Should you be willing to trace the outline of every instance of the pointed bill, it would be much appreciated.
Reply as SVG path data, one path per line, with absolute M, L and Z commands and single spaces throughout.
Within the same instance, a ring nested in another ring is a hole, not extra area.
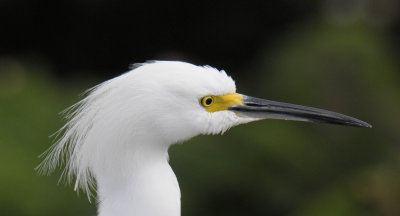
M 287 120 L 306 121 L 310 122 L 323 123 L 361 127 L 371 128 L 372 126 L 368 123 L 352 117 L 338 113 L 326 110 L 311 107 L 267 100 L 243 95 L 242 104 L 240 105 L 234 105 L 229 107 L 228 110 L 234 111 L 240 115 L 244 117 L 248 117 L 260 119 L 278 119 Z

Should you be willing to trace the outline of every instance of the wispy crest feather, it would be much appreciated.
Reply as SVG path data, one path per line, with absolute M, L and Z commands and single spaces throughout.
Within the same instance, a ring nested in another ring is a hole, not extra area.
M 66 109 L 60 113 L 68 122 L 54 134 L 57 141 L 46 151 L 41 155 L 44 159 L 36 169 L 42 174 L 49 174 L 54 171 L 57 166 L 65 165 L 60 181 L 64 179 L 69 183 L 71 183 L 75 176 L 74 188 L 77 192 L 80 188 L 88 195 L 89 201 L 92 195 L 92 193 L 95 189 L 96 182 L 91 172 L 90 165 L 87 160 L 82 154 L 82 148 L 93 125 L 93 121 L 98 113 L 95 107 L 100 97 L 108 91 L 107 85 L 111 80 L 100 84 L 84 92 L 82 95 L 87 97 Z

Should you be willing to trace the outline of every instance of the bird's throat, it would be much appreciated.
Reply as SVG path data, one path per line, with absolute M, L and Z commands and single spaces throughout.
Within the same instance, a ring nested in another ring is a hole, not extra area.
M 149 154 L 134 155 L 124 158 L 120 158 L 119 163 L 110 166 L 106 169 L 96 170 L 96 175 L 98 191 L 99 205 L 99 216 L 180 216 L 180 192 L 178 183 L 176 177 L 168 163 L 167 152 L 164 153 L 167 155 L 159 155 L 155 154 L 150 156 L 143 156 Z

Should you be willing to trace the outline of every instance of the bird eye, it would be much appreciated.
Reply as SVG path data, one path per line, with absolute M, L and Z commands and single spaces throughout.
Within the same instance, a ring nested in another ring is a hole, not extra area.
M 206 107 L 210 106 L 213 102 L 214 101 L 212 96 L 206 96 L 201 99 L 201 104 L 205 107 Z

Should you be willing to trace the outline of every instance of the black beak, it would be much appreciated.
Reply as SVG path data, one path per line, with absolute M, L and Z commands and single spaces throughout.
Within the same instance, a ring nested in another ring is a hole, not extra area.
M 276 119 L 291 120 L 333 124 L 342 125 L 371 128 L 372 126 L 368 123 L 352 117 L 338 113 L 326 110 L 315 108 L 305 106 L 267 100 L 252 97 L 243 95 L 243 105 L 236 105 L 229 107 L 229 110 L 235 111 L 240 115 L 247 117 L 259 119 Z

